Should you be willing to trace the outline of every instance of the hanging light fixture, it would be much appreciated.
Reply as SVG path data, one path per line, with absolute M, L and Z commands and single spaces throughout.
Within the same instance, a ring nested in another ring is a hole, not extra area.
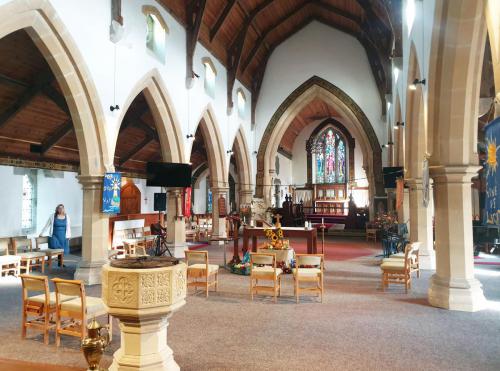
M 419 80 L 417 77 L 416 79 L 414 79 L 413 83 L 409 85 L 409 90 L 415 90 L 417 89 L 417 85 L 425 85 L 426 83 L 426 79 Z
M 405 125 L 405 123 L 403 122 L 396 122 L 395 127 L 394 125 L 394 129 L 399 129 L 399 127 L 404 127 Z

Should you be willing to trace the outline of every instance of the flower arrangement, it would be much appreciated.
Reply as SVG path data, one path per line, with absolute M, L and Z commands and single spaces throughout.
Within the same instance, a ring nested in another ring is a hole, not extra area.
M 266 236 L 268 239 L 268 243 L 267 248 L 270 249 L 284 250 L 289 248 L 289 240 L 285 240 L 283 231 L 281 227 L 279 227 L 274 230 L 269 228 L 264 231 Z
M 242 261 L 239 263 L 231 265 L 231 271 L 236 274 L 245 275 L 249 275 L 250 273 L 250 256 L 249 252 L 246 252 L 243 257 Z

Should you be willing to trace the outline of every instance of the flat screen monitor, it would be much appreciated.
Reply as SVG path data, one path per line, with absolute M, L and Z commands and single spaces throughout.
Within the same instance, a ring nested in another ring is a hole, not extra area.
M 191 187 L 192 164 L 176 163 L 153 162 L 147 162 L 147 186 L 174 187 Z
M 404 175 L 403 167 L 384 167 L 383 169 L 384 181 L 384 188 L 396 188 L 396 182 L 397 178 L 401 178 L 405 176 Z

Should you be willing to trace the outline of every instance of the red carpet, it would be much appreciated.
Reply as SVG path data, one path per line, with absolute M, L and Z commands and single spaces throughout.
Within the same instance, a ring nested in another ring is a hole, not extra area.
M 373 256 L 375 253 L 373 248 L 369 248 L 374 244 L 365 243 L 364 241 L 355 240 L 357 241 L 325 241 L 325 259 L 332 261 L 340 261 L 353 259 L 365 256 Z M 296 253 L 307 253 L 307 245 L 305 240 L 297 239 L 290 239 L 290 244 Z M 318 238 L 317 248 L 319 253 L 321 251 L 321 239 Z

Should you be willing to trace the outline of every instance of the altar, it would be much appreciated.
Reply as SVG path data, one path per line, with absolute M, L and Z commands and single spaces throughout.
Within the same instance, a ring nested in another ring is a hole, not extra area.
M 283 232 L 285 238 L 297 237 L 301 238 L 305 238 L 307 242 L 307 253 L 317 253 L 317 229 L 315 228 L 307 229 L 303 227 L 282 227 Z M 257 251 L 257 242 L 258 238 L 266 238 L 265 230 L 270 228 L 258 227 L 245 227 L 243 233 L 243 252 L 249 251 L 249 241 L 251 237 L 252 243 L 251 249 L 252 253 Z
M 291 264 L 293 260 L 294 256 L 295 253 L 293 248 L 283 249 L 282 249 L 257 248 L 257 252 L 262 253 L 272 253 L 276 255 L 276 259 L 277 265 L 283 268 L 291 268 Z

